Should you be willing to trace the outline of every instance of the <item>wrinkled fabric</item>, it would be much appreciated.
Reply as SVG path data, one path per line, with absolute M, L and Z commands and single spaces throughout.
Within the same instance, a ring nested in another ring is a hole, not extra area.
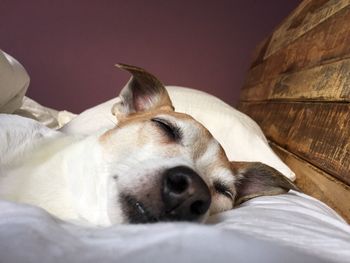
M 20 63 L 8 54 L 0 49 L 0 113 L 13 113 L 16 109 L 20 108 L 22 104 L 22 100 L 26 92 L 29 85 L 30 79 L 26 71 Z
M 58 120 L 58 116 L 59 112 L 53 109 L 48 108 L 41 105 L 35 101 L 27 97 L 23 98 L 22 106 L 14 112 L 14 114 L 33 119 L 39 122 L 47 127 L 54 129 L 56 129 L 60 127 Z
M 79 226 L 71 222 L 64 222 L 53 217 L 42 209 L 26 205 L 0 201 L 0 262 L 116 262 L 150 262 L 154 263 L 189 262 L 339 262 L 349 262 L 350 254 L 350 227 L 332 210 L 322 203 L 312 198 L 302 194 L 293 192 L 285 195 L 256 198 L 245 203 L 236 209 L 212 216 L 206 225 L 190 223 L 166 223 L 131 225 L 119 225 L 107 228 L 97 228 L 86 226 Z

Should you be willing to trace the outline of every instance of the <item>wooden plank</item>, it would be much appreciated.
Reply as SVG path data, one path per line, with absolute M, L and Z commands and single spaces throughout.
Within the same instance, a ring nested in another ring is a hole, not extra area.
M 271 36 L 268 37 L 263 40 L 263 41 L 258 44 L 254 51 L 252 55 L 252 61 L 250 67 L 251 68 L 255 67 L 255 66 L 260 64 L 263 62 L 265 55 L 266 52 L 271 40 Z
M 252 86 L 260 82 L 277 77 L 277 75 L 284 73 L 289 73 L 301 70 L 305 68 L 309 68 L 350 57 L 350 6 L 347 6 L 337 13 L 323 22 L 319 24 L 313 29 L 296 40 L 289 45 L 270 56 L 267 60 L 251 69 L 250 70 L 247 75 L 245 86 Z
M 280 49 L 284 47 L 309 31 L 319 24 L 326 20 L 330 17 L 350 4 L 350 0 L 305 0 L 300 4 L 292 14 L 288 17 L 284 21 L 274 32 L 272 36 L 271 42 L 265 54 L 264 59 L 265 59 Z
M 275 144 L 270 144 L 273 149 L 280 157 L 296 174 L 296 183 L 303 192 L 316 198 L 324 202 L 336 211 L 350 224 L 350 187 L 337 180 L 328 174 L 307 162 L 301 159 Z
M 289 74 L 284 74 L 280 75 L 275 78 L 266 80 L 253 86 L 244 88 L 241 92 L 241 100 L 248 101 L 258 101 L 274 99 L 301 101 L 311 100 L 340 101 L 350 101 L 350 59 L 346 59 L 340 61 Z
M 273 102 L 260 102 L 254 103 L 240 102 L 239 109 L 251 116 L 261 127 L 268 138 L 300 157 L 304 159 L 349 185 L 350 179 L 350 103 L 293 103 Z

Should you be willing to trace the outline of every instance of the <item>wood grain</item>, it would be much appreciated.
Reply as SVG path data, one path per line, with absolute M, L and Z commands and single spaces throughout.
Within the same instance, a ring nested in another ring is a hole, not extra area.
M 296 183 L 303 192 L 316 198 L 322 201 L 331 207 L 336 211 L 350 224 L 350 187 L 335 179 L 328 174 L 309 163 L 299 158 L 295 155 L 274 144 L 270 144 L 272 148 L 280 157 L 296 174 Z
M 257 47 L 242 91 L 239 109 L 249 115 L 258 122 L 277 153 L 297 174 L 297 185 L 305 192 L 323 201 L 333 208 L 350 223 L 350 0 L 304 0 L 283 22 L 280 26 Z
M 251 68 L 252 68 L 262 63 L 264 59 L 265 54 L 269 45 L 271 40 L 271 36 L 270 36 L 266 38 L 261 42 L 257 45 L 253 52 L 251 60 L 252 60 L 250 67 Z
M 265 59 L 280 49 L 284 47 L 312 29 L 319 24 L 326 20 L 330 17 L 350 4 L 350 0 L 305 0 L 296 8 L 290 16 L 286 18 L 282 24 L 276 29 L 272 35 L 271 41 L 265 53 L 264 58 Z
M 240 102 L 239 109 L 251 116 L 261 127 L 267 137 L 274 142 L 337 178 L 350 185 L 350 103 L 293 103 L 273 102 L 260 102 L 254 103 Z
M 328 64 L 289 74 L 281 74 L 275 78 L 266 80 L 250 87 L 245 87 L 241 92 L 241 101 L 259 101 L 272 99 L 302 101 L 313 100 L 324 101 L 350 101 L 350 59 L 345 59 L 343 60 Z
M 347 6 L 323 22 L 318 25 L 307 33 L 300 37 L 284 48 L 279 50 L 261 63 L 252 68 L 248 73 L 246 79 L 245 86 L 252 86 L 256 84 L 276 77 L 280 74 L 293 72 L 323 64 L 328 63 L 350 57 L 350 6 Z

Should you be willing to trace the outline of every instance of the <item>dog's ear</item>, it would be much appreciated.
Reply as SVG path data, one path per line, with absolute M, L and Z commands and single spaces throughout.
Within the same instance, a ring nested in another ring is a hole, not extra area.
M 291 181 L 275 169 L 265 164 L 258 162 L 231 162 L 231 168 L 233 172 L 237 177 L 235 184 L 236 190 L 235 205 L 237 205 L 252 198 L 259 196 L 270 195 L 275 195 L 285 193 L 291 189 L 293 190 L 300 191 L 298 187 Z
M 143 112 L 156 109 L 174 110 L 171 101 L 167 92 L 163 84 L 154 76 L 143 69 L 138 67 L 122 64 L 116 64 L 116 66 L 122 69 L 126 70 L 132 74 L 132 77 L 127 84 L 122 90 L 119 96 L 120 96 L 121 101 L 113 106 L 112 113 L 117 116 L 119 115 L 123 115 L 125 116 L 131 113 L 139 112 Z

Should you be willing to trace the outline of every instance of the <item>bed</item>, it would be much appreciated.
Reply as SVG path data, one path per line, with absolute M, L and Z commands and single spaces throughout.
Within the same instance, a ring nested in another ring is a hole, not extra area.
M 258 149 L 253 156 L 245 156 L 243 160 L 260 160 L 268 163 L 292 179 L 296 176 L 296 182 L 307 195 L 292 191 L 283 195 L 259 197 L 249 200 L 233 210 L 211 216 L 206 224 L 180 223 L 162 223 L 143 225 L 122 225 L 105 228 L 98 228 L 62 221 L 52 216 L 41 208 L 0 199 L 0 262 L 214 262 L 350 262 L 350 226 L 345 222 L 350 219 L 349 178 L 346 170 L 349 165 L 349 95 L 349 69 L 346 58 L 350 53 L 350 1 L 310 1 L 306 0 L 258 47 L 241 94 L 239 109 L 249 115 L 261 126 L 269 141 L 263 135 L 255 122 L 209 95 L 192 92 L 206 105 L 205 98 L 216 101 L 209 110 L 213 113 L 213 117 L 226 125 L 222 129 L 211 131 L 223 145 L 226 152 L 234 158 L 243 140 L 229 140 L 226 132 L 249 135 L 248 147 Z M 33 118 L 54 129 L 65 127 L 67 133 L 85 124 L 86 129 L 91 129 L 87 123 L 91 116 L 106 116 L 105 109 L 113 100 L 88 110 L 77 116 L 68 112 L 47 108 L 24 96 L 29 84 L 29 77 L 23 67 L 9 55 L 3 55 L 0 60 L 0 111 Z M 211 130 L 212 119 L 205 119 L 198 111 L 198 107 L 181 109 L 190 112 Z M 293 170 L 287 168 L 277 155 Z

